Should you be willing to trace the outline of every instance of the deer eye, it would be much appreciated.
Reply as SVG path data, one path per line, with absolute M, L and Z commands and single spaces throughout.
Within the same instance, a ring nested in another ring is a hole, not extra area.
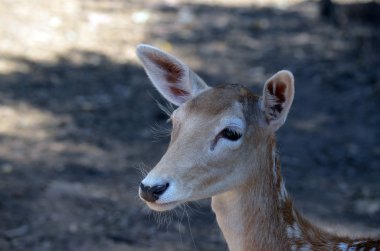
M 231 141 L 236 141 L 242 137 L 242 134 L 239 132 L 233 129 L 226 127 L 228 128 L 223 129 L 220 133 L 220 136 L 223 138 L 227 139 Z

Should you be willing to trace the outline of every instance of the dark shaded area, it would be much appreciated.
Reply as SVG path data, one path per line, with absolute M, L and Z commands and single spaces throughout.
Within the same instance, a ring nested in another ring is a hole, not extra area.
M 51 135 L 40 140 L 0 134 L 0 143 L 11 153 L 0 160 L 1 173 L 0 190 L 0 250 L 111 250 L 227 250 L 206 201 L 185 212 L 180 209 L 173 213 L 171 223 L 159 226 L 137 197 L 137 189 L 141 176 L 136 168 L 142 160 L 150 166 L 156 162 L 166 147 L 168 138 L 152 144 L 153 137 L 150 127 L 156 123 L 167 128 L 166 119 L 153 99 L 162 100 L 150 84 L 141 67 L 128 62 L 120 63 L 100 53 L 91 51 L 71 50 L 54 62 L 36 62 L 21 58 L 7 57 L 7 61 L 22 65 L 29 70 L 0 75 L 0 102 L 2 106 L 29 107 L 54 116 L 57 120 L 51 126 Z M 193 69 L 211 85 L 222 83 L 242 83 L 260 93 L 262 85 L 271 74 L 283 68 L 291 70 L 296 77 L 296 98 L 286 126 L 279 131 L 279 142 L 286 183 L 297 204 L 306 214 L 323 223 L 339 223 L 366 231 L 372 231 L 380 227 L 380 150 L 379 146 L 380 130 L 380 74 L 376 67 L 380 64 L 380 36 L 375 22 L 366 22 L 368 16 L 348 19 L 339 26 L 318 19 L 318 6 L 314 3 L 304 3 L 285 10 L 272 8 L 224 7 L 198 4 L 178 6 L 156 5 L 152 7 L 155 17 L 146 33 L 148 43 L 165 40 L 173 46 L 185 62 L 193 60 L 199 64 Z M 378 14 L 378 3 L 373 7 L 371 2 L 371 10 Z
M 137 139 L 131 132 L 140 127 L 149 127 L 150 123 L 143 124 L 142 114 L 134 112 L 146 110 L 144 104 L 152 100 L 147 94 L 149 83 L 141 67 L 125 64 L 117 64 L 105 56 L 96 52 L 80 51 L 72 51 L 59 58 L 57 64 L 32 62 L 21 58 L 7 58 L 8 61 L 14 61 L 27 67 L 30 71 L 11 74 L 7 76 L 2 76 L 2 82 L 0 90 L 3 96 L 2 103 L 13 102 L 20 100 L 28 103 L 39 109 L 48 111 L 58 115 L 69 115 L 73 120 L 75 128 L 85 130 L 89 137 L 85 135 L 64 135 L 65 139 L 85 141 L 97 140 L 100 142 L 89 142 L 97 144 L 105 144 L 104 140 L 115 137 L 124 141 L 129 141 Z M 134 99 L 143 101 L 141 102 L 130 102 Z M 96 134 L 97 138 L 92 137 Z

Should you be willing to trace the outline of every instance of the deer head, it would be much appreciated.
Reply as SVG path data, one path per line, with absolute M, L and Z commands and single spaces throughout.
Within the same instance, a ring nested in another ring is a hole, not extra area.
M 141 199 L 145 201 L 151 209 L 159 211 L 170 210 L 185 202 L 211 197 L 244 185 L 258 178 L 261 174 L 261 162 L 266 161 L 265 156 L 274 133 L 285 121 L 294 96 L 294 82 L 292 74 L 288 71 L 280 71 L 265 82 L 262 96 L 255 95 L 247 89 L 239 85 L 228 85 L 216 87 L 210 87 L 184 63 L 172 56 L 156 48 L 146 45 L 138 45 L 137 54 L 142 63 L 149 78 L 158 91 L 170 102 L 179 107 L 170 115 L 173 126 L 170 144 L 167 151 L 158 163 L 141 182 L 139 192 Z

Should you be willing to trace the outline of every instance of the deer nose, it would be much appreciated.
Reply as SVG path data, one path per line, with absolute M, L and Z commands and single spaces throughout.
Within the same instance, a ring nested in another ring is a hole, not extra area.
M 161 195 L 166 191 L 169 186 L 169 183 L 166 183 L 162 185 L 157 185 L 150 187 L 152 186 L 146 186 L 142 183 L 140 183 L 140 196 L 145 200 L 149 202 L 154 202 L 159 199 L 160 195 Z

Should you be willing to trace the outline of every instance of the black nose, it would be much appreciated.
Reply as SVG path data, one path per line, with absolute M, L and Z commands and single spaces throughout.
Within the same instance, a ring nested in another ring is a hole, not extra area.
M 140 191 L 140 196 L 145 200 L 149 202 L 153 202 L 159 199 L 159 196 L 163 194 L 167 189 L 169 187 L 169 183 L 168 183 L 161 185 L 156 185 L 151 187 L 149 186 L 145 186 L 142 182 L 140 185 L 141 193 Z

